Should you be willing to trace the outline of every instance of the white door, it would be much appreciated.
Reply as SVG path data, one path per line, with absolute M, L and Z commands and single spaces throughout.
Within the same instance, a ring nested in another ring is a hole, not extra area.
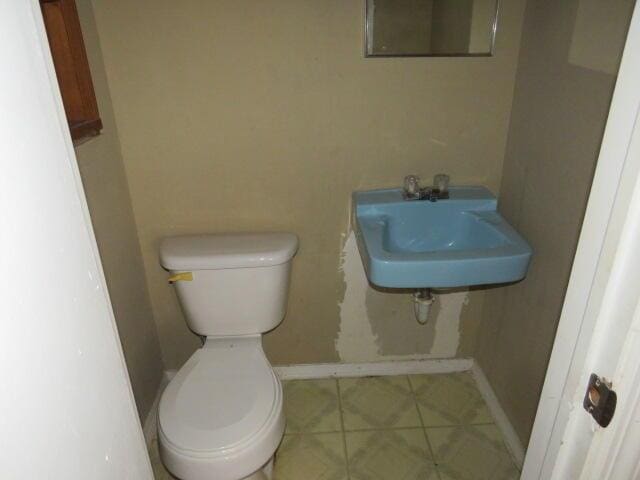
M 76 164 L 42 23 L 38 2 L 34 0 L 0 0 L 0 449 L 0 478 L 4 480 L 82 480 L 149 479 L 153 477 L 136 411 Z
M 594 479 L 628 480 L 640 478 L 640 351 L 640 319 L 637 312 L 640 293 L 640 14 L 637 6 L 631 23 L 575 260 L 526 458 L 522 476 L 522 480 L 553 479 L 563 480 Z M 581 406 L 591 372 L 610 380 L 619 397 L 615 417 L 606 429 L 601 428 Z

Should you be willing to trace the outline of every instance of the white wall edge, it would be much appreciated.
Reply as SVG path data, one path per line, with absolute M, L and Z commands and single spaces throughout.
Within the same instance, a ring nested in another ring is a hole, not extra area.
M 497 426 L 501 432 L 506 446 L 518 468 L 521 469 L 524 463 L 525 451 L 517 433 L 508 418 L 486 376 L 478 364 L 474 361 L 471 368 L 471 373 L 481 394 L 491 413 Z
M 474 363 L 472 359 L 464 358 L 460 359 L 433 359 L 360 363 L 301 364 L 297 365 L 274 366 L 274 370 L 281 380 L 308 379 L 338 377 L 351 377 L 382 376 L 412 374 L 430 374 L 460 372 L 470 370 Z

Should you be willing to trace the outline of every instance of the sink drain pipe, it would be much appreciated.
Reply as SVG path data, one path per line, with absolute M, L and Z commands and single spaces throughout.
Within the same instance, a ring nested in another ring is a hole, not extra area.
M 427 323 L 430 309 L 434 301 L 434 298 L 432 294 L 431 289 L 419 289 L 413 293 L 414 311 L 416 319 L 419 324 L 424 325 Z

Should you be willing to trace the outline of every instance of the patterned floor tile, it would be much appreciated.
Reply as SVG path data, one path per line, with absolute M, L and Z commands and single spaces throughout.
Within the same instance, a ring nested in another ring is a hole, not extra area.
M 320 379 L 318 380 L 298 380 L 284 382 L 284 408 L 287 421 L 286 433 L 302 433 L 337 432 L 341 430 L 340 416 L 338 402 L 337 383 L 336 379 Z
M 430 375 L 413 375 L 409 377 L 416 396 L 425 427 L 436 426 L 482 424 L 490 423 L 493 421 L 490 413 L 470 374 L 462 371 L 461 373 Z
M 342 433 L 323 433 L 319 434 L 285 435 L 276 455 L 275 468 L 275 480 L 344 480 L 348 478 Z
M 407 377 L 403 376 L 396 377 L 381 377 L 349 378 L 339 379 L 340 394 L 344 425 L 345 431 L 354 430 L 380 428 L 415 427 L 421 425 L 415 402 Z
M 351 480 L 439 480 L 434 462 L 430 458 L 430 454 L 423 430 L 420 427 L 416 429 L 407 429 L 376 431 L 346 432 L 346 439 L 350 476 Z
M 520 475 L 503 443 L 499 430 L 493 425 L 475 425 L 467 426 L 426 428 L 428 438 L 431 445 L 441 480 L 518 480 Z
M 460 480 L 518 480 L 519 474 L 488 411 L 470 375 L 466 373 L 455 374 L 357 378 L 290 381 L 284 383 L 284 407 L 287 418 L 287 432 L 276 454 L 275 480 Z M 155 438 L 148 453 L 157 480 L 176 480 L 163 467 Z M 346 441 L 348 461 L 343 450 Z M 420 414 L 427 428 L 423 431 Z M 341 432 L 343 423 L 346 433 Z

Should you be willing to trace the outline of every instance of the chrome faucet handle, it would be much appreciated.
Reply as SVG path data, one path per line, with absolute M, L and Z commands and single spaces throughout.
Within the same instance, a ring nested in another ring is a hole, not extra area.
M 433 183 L 433 188 L 438 189 L 441 194 L 446 194 L 448 191 L 450 179 L 449 175 L 443 174 L 438 174 L 434 176 Z
M 407 175 L 404 179 L 404 192 L 406 196 L 410 198 L 414 198 L 420 195 L 419 178 L 417 175 Z

